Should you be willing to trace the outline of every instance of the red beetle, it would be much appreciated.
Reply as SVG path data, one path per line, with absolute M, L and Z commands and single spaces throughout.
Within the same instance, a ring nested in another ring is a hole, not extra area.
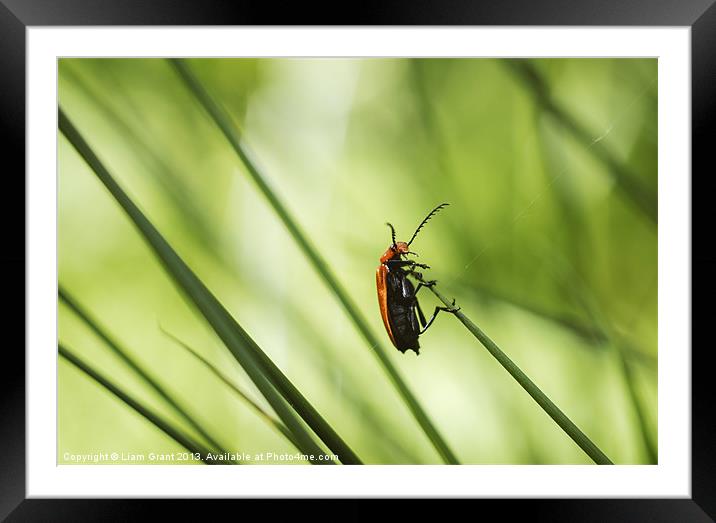
M 440 311 L 455 313 L 460 308 L 436 307 L 432 316 L 427 323 L 416 296 L 420 288 L 435 285 L 435 281 L 424 281 L 421 273 L 416 272 L 416 268 L 429 269 L 428 265 L 417 263 L 411 260 L 403 259 L 403 256 L 416 255 L 409 247 L 421 229 L 431 217 L 449 204 L 443 203 L 432 210 L 420 224 L 408 242 L 396 242 L 394 226 L 387 222 L 391 230 L 392 243 L 381 257 L 376 273 L 376 278 L 379 307 L 385 328 L 394 346 L 403 353 L 409 349 L 419 354 L 418 337 L 428 329 Z M 407 277 L 413 276 L 418 282 L 417 289 Z

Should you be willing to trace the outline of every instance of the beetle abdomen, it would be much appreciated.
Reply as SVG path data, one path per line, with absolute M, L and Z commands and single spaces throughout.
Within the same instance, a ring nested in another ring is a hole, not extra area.
M 417 354 L 419 347 L 418 336 L 419 332 L 419 328 L 415 314 L 414 305 L 410 305 L 397 303 L 392 303 L 389 308 L 390 310 L 390 321 L 393 332 L 396 347 L 403 352 L 409 349 L 414 350 Z
M 419 346 L 418 337 L 420 331 L 415 312 L 414 293 L 413 287 L 406 274 L 400 268 L 392 271 L 388 271 L 386 275 L 387 305 L 387 314 L 391 328 L 392 340 L 397 349 L 403 352 L 410 349 L 418 353 Z

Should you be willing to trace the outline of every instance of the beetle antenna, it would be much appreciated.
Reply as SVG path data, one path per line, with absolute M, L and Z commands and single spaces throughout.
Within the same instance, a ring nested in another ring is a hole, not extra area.
M 407 243 L 409 246 L 418 234 L 423 226 L 438 212 L 443 208 L 449 205 L 449 203 L 444 203 L 439 205 L 430 212 L 417 228 L 409 242 Z
M 395 230 L 392 224 L 388 223 L 385 224 L 390 227 L 391 230 L 392 244 L 395 248 L 396 244 L 396 235 Z

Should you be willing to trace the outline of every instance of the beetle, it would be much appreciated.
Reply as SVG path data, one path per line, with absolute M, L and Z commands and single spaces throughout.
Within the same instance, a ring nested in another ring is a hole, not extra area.
M 421 273 L 417 272 L 415 268 L 430 269 L 428 265 L 402 258 L 408 255 L 418 256 L 416 252 L 410 251 L 410 246 L 424 225 L 437 213 L 450 204 L 444 203 L 434 208 L 419 225 L 408 242 L 397 242 L 395 230 L 391 223 L 385 224 L 390 228 L 392 243 L 380 258 L 380 264 L 376 271 L 376 279 L 379 307 L 384 326 L 393 345 L 402 353 L 412 349 L 418 355 L 420 346 L 418 339 L 432 324 L 440 311 L 455 313 L 460 308 L 451 307 L 436 307 L 432 317 L 427 322 L 417 299 L 417 294 L 422 287 L 431 287 L 436 281 L 424 281 Z M 407 276 L 415 278 L 419 283 L 416 288 Z

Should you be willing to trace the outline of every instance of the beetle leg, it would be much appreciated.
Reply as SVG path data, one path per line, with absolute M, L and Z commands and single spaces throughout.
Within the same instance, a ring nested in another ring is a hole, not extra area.
M 416 296 L 418 292 L 422 287 L 429 287 L 427 288 L 434 286 L 437 282 L 437 280 L 423 281 L 422 279 L 422 275 L 419 273 L 411 272 L 411 274 L 416 275 L 418 275 L 416 279 L 420 282 L 419 283 L 414 293 Z
M 431 287 L 437 284 L 437 280 L 429 280 L 427 281 L 423 279 L 423 274 L 414 270 L 409 271 L 409 273 L 415 277 L 417 281 L 427 287 Z
M 459 311 L 460 309 L 460 307 L 455 307 L 455 305 L 456 301 L 454 297 L 452 301 L 451 307 L 446 307 L 443 309 L 447 312 L 455 313 Z
M 411 276 L 421 283 L 424 281 L 422 273 L 418 272 L 413 269 L 411 269 L 407 271 L 407 275 Z
M 417 263 L 411 260 L 389 260 L 383 263 L 390 268 L 395 267 L 419 267 L 425 269 L 430 269 L 429 265 Z
M 441 306 L 436 307 L 434 312 L 432 316 L 426 325 L 422 329 L 418 335 L 421 335 L 429 328 L 436 318 L 439 312 L 443 311 L 453 313 L 455 313 L 461 309 L 458 307 L 454 307 L 455 301 L 453 299 L 453 307 L 439 307 Z
M 421 329 L 426 325 L 426 320 L 422 310 L 417 299 L 415 299 L 415 306 L 417 311 Z
M 395 259 L 390 259 L 392 260 L 387 260 L 384 264 L 390 267 L 400 267 L 411 266 L 415 264 L 415 262 L 411 260 Z

